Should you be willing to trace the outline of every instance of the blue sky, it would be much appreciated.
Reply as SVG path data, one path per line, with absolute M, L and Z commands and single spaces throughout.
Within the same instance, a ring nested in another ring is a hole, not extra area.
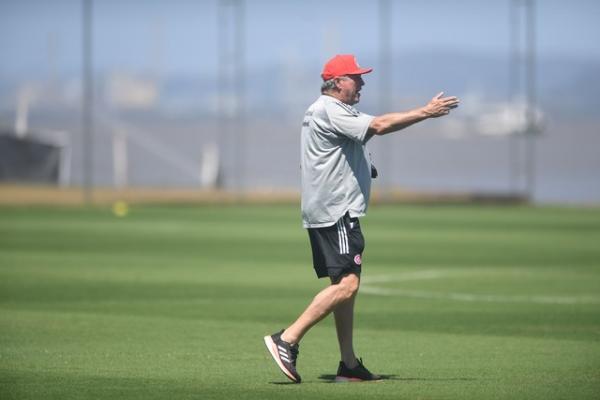
M 217 1 L 102 0 L 95 2 L 94 17 L 95 52 L 94 61 L 97 69 L 117 69 L 151 71 L 157 70 L 165 75 L 215 72 L 217 65 Z M 306 0 L 302 1 L 246 0 L 246 60 L 249 68 L 263 68 L 275 63 L 299 61 L 308 64 L 324 61 L 333 52 L 354 52 L 367 63 L 376 61 L 378 46 L 378 2 Z M 19 74 L 45 74 L 50 67 L 59 73 L 79 73 L 81 60 L 81 2 L 77 0 L 1 0 L 0 5 L 0 52 L 3 60 L 0 66 L 0 76 L 9 77 Z M 392 44 L 395 53 L 421 49 L 438 49 L 497 54 L 506 54 L 508 50 L 508 0 L 456 0 L 392 1 Z M 596 44 L 600 36 L 600 2 L 589 0 L 537 0 L 539 56 L 549 55 L 599 61 L 600 47 Z

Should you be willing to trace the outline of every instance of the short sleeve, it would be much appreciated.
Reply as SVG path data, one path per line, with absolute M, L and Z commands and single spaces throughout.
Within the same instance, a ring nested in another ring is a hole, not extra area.
M 345 136 L 360 143 L 364 143 L 371 137 L 367 135 L 368 128 L 371 122 L 374 118 L 374 116 L 362 113 L 350 106 L 338 101 L 327 104 L 326 109 L 332 131 L 337 134 Z

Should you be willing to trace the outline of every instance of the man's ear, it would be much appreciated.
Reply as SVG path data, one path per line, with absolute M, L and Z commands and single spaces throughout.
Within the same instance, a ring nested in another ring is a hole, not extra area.
M 339 81 L 342 79 L 338 77 L 336 77 L 335 79 L 334 77 L 335 87 L 338 91 L 342 89 L 340 87 L 339 85 Z

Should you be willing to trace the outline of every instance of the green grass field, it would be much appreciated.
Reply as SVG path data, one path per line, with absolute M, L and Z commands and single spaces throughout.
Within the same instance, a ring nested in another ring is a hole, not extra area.
M 368 245 L 364 254 L 362 291 L 357 301 L 355 348 L 370 369 L 389 378 L 379 383 L 335 384 L 330 381 L 339 361 L 333 322 L 329 317 L 313 329 L 302 342 L 298 368 L 304 381 L 301 385 L 289 384 L 268 355 L 261 337 L 288 325 L 327 282 L 314 279 L 307 236 L 300 224 L 298 207 L 289 206 L 165 207 L 134 207 L 126 218 L 115 217 L 108 208 L 0 208 L 0 399 L 277 399 L 348 398 L 418 399 L 598 399 L 600 395 L 600 209 L 460 206 L 374 206 L 362 223 Z

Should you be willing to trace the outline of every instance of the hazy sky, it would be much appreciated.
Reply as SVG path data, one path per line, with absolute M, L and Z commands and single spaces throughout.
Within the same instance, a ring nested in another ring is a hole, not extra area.
M 94 3 L 94 65 L 99 69 L 154 70 L 167 75 L 181 73 L 214 73 L 217 67 L 218 1 L 101 0 Z M 302 0 L 295 1 L 259 0 L 246 0 L 246 62 L 250 68 L 267 66 L 276 62 L 320 63 L 335 52 L 354 52 L 366 64 L 376 61 L 378 46 L 378 2 Z M 81 62 L 81 0 L 0 0 L 0 77 L 9 78 L 18 74 L 44 75 L 50 69 L 59 74 L 79 73 Z M 436 0 L 410 1 L 392 0 L 392 44 L 395 53 L 423 48 L 508 54 L 508 0 Z M 539 54 L 600 60 L 600 23 L 600 0 L 537 0 L 536 4 Z

